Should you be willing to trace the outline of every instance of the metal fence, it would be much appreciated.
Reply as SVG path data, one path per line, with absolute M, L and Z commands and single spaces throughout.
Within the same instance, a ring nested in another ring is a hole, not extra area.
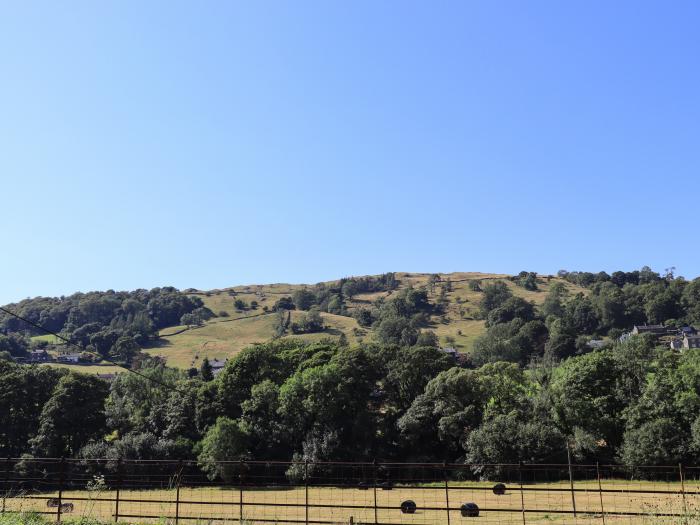
M 193 461 L 28 459 L 0 459 L 1 513 L 38 513 L 55 522 L 65 522 L 88 518 L 104 522 L 185 524 L 218 523 L 388 524 L 526 523 L 700 523 L 700 467 L 671 466 L 626 468 L 614 465 L 578 465 L 540 464 L 488 465 L 393 463 L 285 462 L 234 461 L 211 464 L 221 474 L 213 480 Z

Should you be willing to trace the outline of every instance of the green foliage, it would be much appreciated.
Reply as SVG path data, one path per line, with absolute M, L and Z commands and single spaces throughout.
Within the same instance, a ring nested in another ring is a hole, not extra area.
M 291 323 L 291 331 L 296 334 L 305 333 L 311 333 L 322 332 L 325 328 L 323 319 L 320 314 L 320 312 L 317 307 L 314 307 L 301 317 L 298 322 Z
M 518 317 L 509 322 L 497 324 L 490 327 L 486 333 L 475 341 L 471 356 L 473 362 L 478 365 L 500 361 L 507 361 L 526 365 L 531 358 L 543 355 L 545 341 L 547 336 L 547 329 L 541 321 L 534 320 L 527 323 Z
M 219 417 L 214 426 L 210 428 L 204 437 L 201 444 L 201 451 L 198 457 L 198 463 L 211 480 L 218 478 L 228 483 L 234 482 L 242 472 L 241 467 L 234 461 L 248 458 L 248 449 L 250 438 L 240 422 L 224 417 Z
M 466 445 L 467 453 L 466 462 L 485 465 L 478 468 L 476 473 L 490 479 L 501 475 L 500 468 L 489 465 L 498 464 L 516 464 L 521 461 L 532 463 L 566 463 L 565 439 L 551 420 L 527 417 L 528 413 L 522 414 L 512 412 L 507 414 L 502 414 L 486 421 L 469 435 Z
M 307 289 L 303 288 L 295 291 L 292 295 L 292 300 L 296 308 L 300 310 L 309 310 L 316 302 L 316 297 L 314 293 Z
M 486 320 L 486 326 L 492 326 L 501 323 L 506 323 L 518 318 L 526 322 L 531 321 L 535 319 L 535 310 L 533 304 L 519 297 L 510 297 L 498 306 L 489 311 Z
M 482 290 L 483 292 L 483 296 L 480 303 L 480 312 L 483 319 L 487 318 L 489 313 L 500 306 L 513 296 L 512 292 L 504 282 L 500 281 L 493 282 L 495 283 L 485 285 Z
M 19 457 L 22 453 L 27 452 L 27 444 L 31 438 L 35 436 L 39 428 L 39 419 L 43 409 L 49 400 L 60 378 L 65 375 L 66 371 L 44 367 L 29 367 L 12 364 L 8 362 L 0 361 L 0 453 L 4 457 L 14 456 Z
M 12 333 L 8 335 L 4 335 L 0 334 L 0 352 L 5 352 L 14 357 L 22 357 L 26 355 L 29 347 L 29 341 L 19 334 Z
M 212 367 L 208 358 L 206 356 L 202 362 L 199 372 L 200 377 L 204 381 L 210 381 L 214 379 L 213 371 Z
M 394 358 L 388 361 L 386 365 L 386 375 L 384 381 L 384 388 L 388 396 L 388 400 L 396 407 L 404 410 L 409 407 L 415 398 L 422 393 L 427 383 L 439 373 L 454 366 L 454 360 L 448 355 L 434 347 L 420 347 L 402 348 L 397 350 Z
M 273 307 L 273 311 L 291 310 L 295 309 L 294 303 L 291 297 L 282 297 L 276 301 Z
M 527 290 L 531 291 L 535 291 L 538 289 L 537 280 L 537 274 L 534 272 L 521 271 L 518 275 L 513 278 L 516 284 Z
M 480 425 L 485 396 L 477 374 L 473 371 L 456 368 L 452 368 L 440 373 L 426 385 L 424 393 L 418 396 L 398 422 L 398 427 L 409 450 L 419 451 L 427 457 L 438 457 L 444 459 L 458 455 L 461 446 L 471 431 Z
M 154 381 L 126 372 L 110 382 L 43 366 L 23 366 L 0 360 L 0 455 L 19 456 L 25 453 L 86 458 L 197 459 L 209 475 L 236 483 L 239 467 L 214 467 L 216 459 L 389 460 L 496 462 L 565 461 L 567 442 L 577 461 L 621 462 L 630 465 L 700 461 L 700 351 L 672 352 L 659 347 L 653 335 L 616 339 L 634 324 L 656 321 L 678 327 L 699 318 L 700 282 L 642 269 L 636 272 L 562 273 L 569 282 L 586 287 L 585 293 L 571 293 L 572 285 L 548 281 L 548 292 L 539 308 L 511 292 L 535 298 L 500 280 L 484 286 L 479 307 L 487 329 L 475 342 L 467 366 L 439 350 L 438 336 L 449 343 L 452 336 L 436 323 L 450 319 L 447 300 L 451 282 L 433 277 L 424 290 L 407 286 L 369 304 L 357 294 L 396 289 L 396 277 L 354 278 L 308 287 L 276 302 L 278 336 L 323 330 L 322 311 L 354 316 L 364 328 L 360 334 L 370 344 L 334 337 L 310 344 L 292 336 L 249 347 L 231 359 L 215 379 L 205 358 L 199 372 L 186 373 L 165 367 L 157 359 L 145 359 L 139 349 L 164 322 L 205 322 L 212 313 L 198 299 L 167 288 L 148 291 L 78 294 L 67 299 L 38 299 L 18 304 L 28 317 L 56 326 L 75 341 L 104 356 L 123 361 Z M 1 316 L 0 353 L 6 358 L 25 355 L 30 346 L 22 323 Z M 607 335 L 605 349 L 591 351 L 585 343 Z M 487 469 L 476 473 L 485 476 L 504 474 Z M 293 467 L 287 475 L 298 480 L 301 472 Z M 51 353 L 54 343 L 43 342 Z
M 38 420 L 39 426 L 36 434 L 30 441 L 32 453 L 37 456 L 52 457 L 62 457 L 75 455 L 90 440 L 103 434 L 105 429 L 105 420 L 104 405 L 108 390 L 105 382 L 96 377 L 79 374 L 70 373 L 61 377 L 48 400 L 44 405 Z

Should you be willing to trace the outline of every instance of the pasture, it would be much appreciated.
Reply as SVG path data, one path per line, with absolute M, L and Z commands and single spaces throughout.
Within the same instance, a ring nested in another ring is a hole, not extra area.
M 207 523 L 238 522 L 242 514 L 246 522 L 303 523 L 349 523 L 352 516 L 353 523 L 426 524 L 447 523 L 449 501 L 449 523 L 454 524 L 556 523 L 561 524 L 651 523 L 688 524 L 700 522 L 700 496 L 688 494 L 700 490 L 697 482 L 685 483 L 686 497 L 681 496 L 681 485 L 677 482 L 603 480 L 599 488 L 598 481 L 576 481 L 575 492 L 577 515 L 561 511 L 572 511 L 572 497 L 568 482 L 529 484 L 509 484 L 504 495 L 494 495 L 491 489 L 494 483 L 482 482 L 450 482 L 448 491 L 443 484 L 396 486 L 392 490 L 327 487 L 302 486 L 269 488 L 253 488 L 205 487 L 156 490 L 121 490 L 119 494 L 119 521 L 126 523 L 173 523 L 176 515 L 180 523 Z M 63 516 L 64 520 L 85 517 L 107 522 L 115 520 L 117 494 L 113 487 L 98 491 L 63 491 L 62 501 L 73 503 L 74 511 Z M 5 509 L 13 512 L 52 512 L 46 505 L 47 499 L 58 497 L 58 492 L 18 494 L 4 501 Z M 479 517 L 462 517 L 459 508 L 465 502 L 475 502 L 481 510 Z M 415 501 L 417 508 L 416 514 L 403 514 L 400 510 L 401 502 L 409 499 Z M 668 491 L 668 494 L 646 493 L 642 491 Z M 661 516 L 664 514 L 678 514 L 683 516 Z

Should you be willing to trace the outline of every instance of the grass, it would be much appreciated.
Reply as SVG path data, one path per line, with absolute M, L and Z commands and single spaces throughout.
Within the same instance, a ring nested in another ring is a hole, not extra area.
M 40 335 L 34 336 L 30 338 L 32 341 L 45 341 L 49 343 L 50 344 L 61 344 L 64 342 L 55 336 L 56 335 L 50 334 L 43 334 L 45 335 Z
M 204 357 L 221 359 L 230 358 L 251 344 L 269 341 L 274 337 L 277 319 L 274 314 L 262 315 L 264 305 L 270 309 L 280 297 L 291 294 L 305 285 L 278 284 L 250 285 L 195 293 L 216 315 L 225 311 L 229 317 L 216 317 L 203 326 L 187 330 L 183 327 L 169 327 L 161 331 L 161 339 L 156 346 L 146 349 L 147 353 L 161 356 L 167 359 L 169 365 L 182 368 L 199 367 Z M 499 274 L 467 272 L 440 274 L 443 283 L 449 278 L 452 283 L 452 291 L 447 294 L 449 304 L 445 315 L 432 316 L 429 328 L 435 331 L 444 346 L 452 345 L 465 354 L 470 351 L 476 338 L 485 332 L 484 322 L 476 319 L 482 294 L 469 289 L 469 280 L 477 280 L 483 285 L 500 279 L 506 282 L 515 295 L 541 305 L 549 288 L 555 282 L 562 282 L 572 294 L 587 291 L 556 277 L 541 277 L 538 291 L 527 291 L 507 279 L 507 275 Z M 359 327 L 354 318 L 327 314 L 322 314 L 328 327 L 325 332 L 317 334 L 287 335 L 288 338 L 315 341 L 328 337 L 339 337 L 343 333 L 350 344 L 372 340 L 372 330 Z M 417 288 L 427 286 L 430 273 L 396 273 L 401 288 L 411 285 Z M 347 303 L 350 311 L 356 308 L 370 305 L 379 298 L 386 298 L 397 292 L 377 292 L 368 294 L 359 294 Z M 241 299 L 249 304 L 253 301 L 259 302 L 257 310 L 237 311 L 234 307 L 235 299 Z M 434 302 L 438 297 L 441 286 L 439 282 L 429 299 Z M 302 312 L 292 312 L 293 319 L 298 317 Z
M 190 329 L 175 335 L 162 337 L 158 346 L 144 350 L 148 354 L 165 357 L 169 365 L 182 368 L 199 367 L 204 357 L 222 359 L 232 357 L 244 348 L 254 343 L 265 342 L 274 336 L 277 319 L 276 314 L 268 314 L 255 317 L 238 319 L 220 318 L 214 319 L 202 326 Z M 174 333 L 178 328 L 162 330 L 162 333 Z
M 509 484 L 504 496 L 496 496 L 490 490 L 492 482 L 452 482 L 447 494 L 443 484 L 424 485 L 417 487 L 396 486 L 392 491 L 377 490 L 377 507 L 390 507 L 377 510 L 378 521 L 385 523 L 445 523 L 447 498 L 451 509 L 457 509 L 462 503 L 475 502 L 482 511 L 475 523 L 522 523 L 521 504 L 529 511 L 525 514 L 526 523 L 639 523 L 698 524 L 698 495 L 687 494 L 684 508 L 679 483 L 607 480 L 602 483 L 603 489 L 616 489 L 622 492 L 602 492 L 602 500 L 596 481 L 576 482 L 576 504 L 578 517 L 560 512 L 572 510 L 571 494 L 566 481 L 523 486 L 539 490 L 520 492 L 518 484 Z M 221 487 L 194 488 L 182 487 L 179 492 L 180 503 L 177 509 L 179 516 L 193 518 L 185 523 L 208 523 L 213 517 L 236 523 L 239 518 L 239 500 L 243 498 L 243 517 L 252 522 L 262 519 L 283 523 L 287 520 L 305 520 L 306 491 L 303 487 L 244 489 L 242 496 L 237 488 Z M 374 491 L 354 488 L 312 487 L 308 488 L 309 519 L 348 524 L 351 515 L 356 523 L 374 523 Z M 169 523 L 176 512 L 175 489 L 120 491 L 119 515 L 146 515 L 152 518 L 121 518 L 120 522 L 150 522 Z M 63 499 L 75 505 L 73 513 L 64 515 L 66 520 L 113 521 L 115 492 L 108 487 L 102 492 L 76 491 L 64 492 Z M 35 494 L 29 499 L 25 497 L 6 499 L 6 509 L 11 512 L 0 518 L 0 525 L 40 525 L 44 523 L 31 512 L 46 511 L 46 500 L 57 495 L 52 493 Z M 419 509 L 415 515 L 402 515 L 397 507 L 407 498 L 415 501 Z M 650 494 L 627 492 L 631 490 L 663 490 L 677 492 L 673 494 Z M 458 510 L 450 510 L 450 522 L 464 523 Z M 640 516 L 614 516 L 616 512 L 642 513 Z M 657 516 L 664 513 L 683 514 L 675 517 Z M 27 516 L 27 521 L 17 521 L 17 516 Z M 686 491 L 696 491 L 698 487 L 686 487 Z
M 180 333 L 175 333 L 186 327 L 172 327 L 161 331 L 161 339 L 158 346 L 144 350 L 149 354 L 161 356 L 167 359 L 168 364 L 182 368 L 199 367 L 203 359 L 222 359 L 231 358 L 247 346 L 268 341 L 274 337 L 278 320 L 277 313 L 264 314 L 261 310 L 246 317 L 238 318 L 216 318 L 202 326 L 193 328 Z M 290 335 L 285 337 L 293 339 L 302 339 L 308 341 L 316 341 L 327 337 L 336 338 L 345 332 L 349 342 L 358 342 L 352 328 L 360 328 L 356 321 L 352 318 L 323 313 L 322 316 L 327 326 L 326 332 L 314 334 Z M 292 311 L 292 320 L 299 318 L 304 312 Z
M 86 365 L 59 363 L 45 363 L 41 365 L 57 368 L 64 368 L 75 372 L 89 374 L 115 374 L 125 372 L 126 369 L 118 366 L 109 364 L 102 365 L 96 364 Z

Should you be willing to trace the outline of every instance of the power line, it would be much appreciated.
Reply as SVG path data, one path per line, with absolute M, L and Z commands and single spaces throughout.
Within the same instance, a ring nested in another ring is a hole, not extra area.
M 3 307 L 0 307 L 0 311 L 1 311 L 22 321 L 27 324 L 36 328 L 63 341 L 67 346 L 71 346 L 88 353 L 98 356 L 105 361 L 147 380 L 166 388 L 179 394 L 184 395 L 184 392 L 180 391 L 177 387 L 148 376 L 130 368 L 126 368 L 116 362 L 109 359 L 96 352 L 90 350 L 53 331 L 46 328 L 38 324 Z

